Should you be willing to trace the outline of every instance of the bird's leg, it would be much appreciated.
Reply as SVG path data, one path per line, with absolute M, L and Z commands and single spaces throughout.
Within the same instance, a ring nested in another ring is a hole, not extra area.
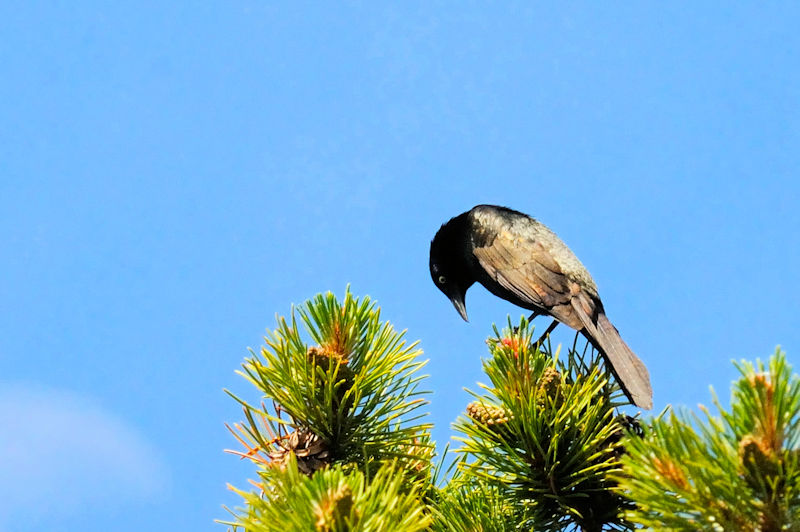
M 541 337 L 533 344 L 534 348 L 541 346 L 544 341 L 553 331 L 557 326 L 559 324 L 558 320 L 554 320 L 549 326 Z
M 528 323 L 530 323 L 538 316 L 543 314 L 544 313 L 540 310 L 534 310 L 530 316 L 528 318 Z M 513 327 L 513 334 L 517 334 L 519 330 L 519 327 Z

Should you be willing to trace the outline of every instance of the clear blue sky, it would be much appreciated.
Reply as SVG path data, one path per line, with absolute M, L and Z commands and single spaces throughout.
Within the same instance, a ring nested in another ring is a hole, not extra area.
M 709 403 L 709 383 L 727 398 L 733 358 L 767 356 L 781 343 L 794 363 L 800 362 L 800 183 L 800 9 L 796 3 L 554 3 L 549 6 L 440 2 L 298 4 L 289 7 L 256 0 L 192 3 L 3 2 L 0 6 L 0 415 L 0 529 L 18 531 L 222 530 L 211 522 L 239 500 L 224 488 L 227 481 L 243 486 L 252 469 L 221 451 L 235 444 L 223 425 L 242 416 L 223 386 L 247 395 L 251 388 L 233 372 L 279 314 L 323 290 L 376 297 L 386 317 L 426 351 L 436 441 L 451 437 L 449 426 L 470 399 L 462 388 L 482 379 L 480 365 L 491 324 L 522 313 L 478 287 L 468 293 L 469 325 L 431 283 L 427 269 L 429 241 L 442 222 L 478 203 L 500 203 L 532 214 L 556 230 L 593 273 L 611 320 L 651 369 L 657 411 L 667 405 Z

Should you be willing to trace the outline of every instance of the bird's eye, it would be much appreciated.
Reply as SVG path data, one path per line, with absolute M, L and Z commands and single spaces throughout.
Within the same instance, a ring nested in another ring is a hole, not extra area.
M 446 282 L 446 277 L 442 275 L 441 274 L 438 278 L 438 282 L 441 284 L 445 284 Z

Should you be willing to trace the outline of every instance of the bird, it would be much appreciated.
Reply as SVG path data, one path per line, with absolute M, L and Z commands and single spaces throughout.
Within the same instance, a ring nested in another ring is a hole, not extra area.
M 506 207 L 491 205 L 478 205 L 444 223 L 431 241 L 429 269 L 433 282 L 450 300 L 462 318 L 468 322 L 465 300 L 466 291 L 476 282 L 484 286 L 489 292 L 522 308 L 533 311 L 531 318 L 540 315 L 550 315 L 554 320 L 546 334 L 550 333 L 560 322 L 583 334 L 604 358 L 628 398 L 634 405 L 647 410 L 652 409 L 652 391 L 649 374 L 644 364 L 622 339 L 617 329 L 607 317 L 594 280 L 579 259 L 554 232 L 531 216 Z

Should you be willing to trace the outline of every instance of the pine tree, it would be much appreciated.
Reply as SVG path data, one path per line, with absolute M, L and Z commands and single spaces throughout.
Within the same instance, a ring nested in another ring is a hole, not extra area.
M 264 402 L 256 406 L 232 395 L 243 407 L 245 421 L 229 427 L 242 448 L 232 452 L 255 463 L 257 476 L 251 489 L 233 488 L 244 500 L 227 523 L 232 530 L 263 531 L 413 531 L 460 532 L 528 530 L 628 530 L 642 526 L 658 530 L 796 530 L 799 518 L 797 431 L 800 384 L 780 351 L 770 361 L 768 368 L 741 363 L 742 379 L 735 384 L 730 413 L 720 409 L 720 417 L 672 414 L 642 422 L 621 412 L 628 402 L 599 357 L 578 334 L 567 352 L 533 341 L 534 327 L 525 319 L 492 334 L 483 368 L 489 380 L 454 424 L 460 444 L 455 457 L 435 457 L 429 424 L 425 420 L 421 351 L 380 317 L 379 308 L 368 298 L 357 299 L 347 290 L 341 302 L 328 292 L 292 310 L 289 320 L 281 318 L 258 353 L 252 351 L 239 373 L 256 387 Z

